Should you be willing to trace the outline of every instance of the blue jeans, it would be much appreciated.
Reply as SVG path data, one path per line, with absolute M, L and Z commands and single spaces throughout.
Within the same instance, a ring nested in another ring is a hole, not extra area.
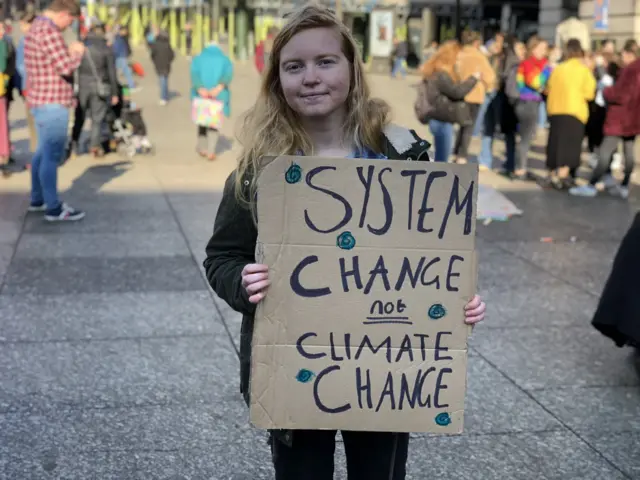
M 403 57 L 395 57 L 393 63 L 393 67 L 392 69 L 391 76 L 395 78 L 398 73 L 399 72 L 400 72 L 403 78 L 407 76 L 407 72 L 405 68 L 404 63 L 407 59 Z
M 125 77 L 129 88 L 132 89 L 135 87 L 135 83 L 132 70 L 129 65 L 128 59 L 125 57 L 117 57 L 115 60 L 116 67 Z
M 484 131 L 485 125 L 485 117 L 490 105 L 494 100 L 496 98 L 497 92 L 486 93 L 484 101 L 479 111 L 472 135 L 474 137 L 480 136 L 480 134 Z
M 58 104 L 51 104 L 32 108 L 31 112 L 35 121 L 38 141 L 38 145 L 33 157 L 31 167 L 31 203 L 37 205 L 46 203 L 48 213 L 59 209 L 60 203 L 57 192 L 57 169 L 64 157 L 68 134 L 69 114 L 68 108 Z
M 542 101 L 539 107 L 538 126 L 541 128 L 546 128 L 547 122 L 547 117 L 546 102 Z
M 453 140 L 453 124 L 434 120 L 430 120 L 428 124 L 434 139 L 435 150 L 434 161 L 439 162 L 447 162 L 452 150 Z
M 169 97 L 168 76 L 162 75 L 158 75 L 160 90 L 160 96 L 161 100 L 168 101 Z

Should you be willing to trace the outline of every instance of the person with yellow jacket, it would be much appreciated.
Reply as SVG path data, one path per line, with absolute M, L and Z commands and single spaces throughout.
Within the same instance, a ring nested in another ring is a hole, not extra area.
M 574 38 L 568 41 L 565 48 L 565 60 L 554 69 L 548 81 L 547 111 L 550 126 L 547 147 L 546 167 L 549 173 L 548 181 L 551 186 L 558 188 L 569 188 L 574 184 L 575 176 L 581 160 L 582 143 L 589 114 L 589 107 L 588 102 L 594 99 L 596 90 L 596 83 L 595 76 L 585 63 L 584 58 L 584 51 L 579 40 Z
M 482 39 L 478 32 L 468 31 L 463 33 L 462 48 L 457 58 L 457 69 L 462 82 L 479 73 L 481 80 L 476 85 L 464 98 L 468 106 L 471 119 L 471 124 L 460 125 L 454 149 L 454 153 L 457 163 L 466 163 L 470 143 L 478 116 L 485 99 L 485 95 L 496 88 L 496 74 L 487 57 L 480 49 Z

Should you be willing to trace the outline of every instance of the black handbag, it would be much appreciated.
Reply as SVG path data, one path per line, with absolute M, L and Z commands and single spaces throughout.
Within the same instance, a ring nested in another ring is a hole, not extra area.
M 98 74 L 97 69 L 93 60 L 89 49 L 87 49 L 86 53 L 89 64 L 93 74 L 96 81 L 97 95 L 102 99 L 106 99 L 110 97 L 112 93 L 110 85 L 109 85 L 102 80 Z

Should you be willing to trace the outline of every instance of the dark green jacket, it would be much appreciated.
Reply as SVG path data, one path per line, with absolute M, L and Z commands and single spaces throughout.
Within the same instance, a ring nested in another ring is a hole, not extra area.
M 232 172 L 226 182 L 214 225 L 213 234 L 206 247 L 207 258 L 203 262 L 209 284 L 219 297 L 230 305 L 232 309 L 243 314 L 240 343 L 240 390 L 248 406 L 250 391 L 249 387 L 251 356 L 251 344 L 253 332 L 255 306 L 249 302 L 247 294 L 241 284 L 241 273 L 246 264 L 255 263 L 255 254 L 257 231 L 251 212 L 237 201 L 234 191 L 235 185 L 235 172 Z M 395 125 L 391 125 L 385 129 L 384 149 L 382 153 L 390 160 L 410 160 L 429 161 L 428 151 L 429 143 L 419 138 L 415 132 Z M 290 431 L 279 431 L 274 433 L 279 440 L 290 445 L 292 436 Z

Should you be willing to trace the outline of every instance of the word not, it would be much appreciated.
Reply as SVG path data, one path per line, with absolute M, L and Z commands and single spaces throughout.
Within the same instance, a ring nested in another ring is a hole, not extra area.
M 394 211 L 399 211 L 399 203 L 404 203 L 408 211 L 408 230 L 415 230 L 421 233 L 430 233 L 435 230 L 424 225 L 430 213 L 441 221 L 436 235 L 442 240 L 446 232 L 452 213 L 457 216 L 464 215 L 463 235 L 471 235 L 472 229 L 474 180 L 462 186 L 458 175 L 453 175 L 453 179 L 447 179 L 449 172 L 436 170 L 397 168 L 370 165 L 356 167 L 357 174 L 363 189 L 363 198 L 359 214 L 358 227 L 367 229 L 371 233 L 379 236 L 388 233 L 393 223 Z M 323 227 L 313 220 L 308 210 L 304 210 L 304 220 L 308 228 L 317 233 L 330 233 L 340 230 L 350 222 L 354 215 L 354 206 L 341 194 L 328 188 L 328 185 L 344 183 L 336 181 L 326 174 L 338 169 L 333 166 L 319 166 L 310 170 L 304 178 L 307 186 L 336 200 L 342 207 L 344 211 L 342 218 L 332 225 Z M 381 193 L 384 213 L 380 226 L 373 226 L 368 222 L 367 213 L 374 182 Z M 407 189 L 401 190 L 408 193 L 408 198 L 401 200 L 392 196 L 384 180 L 385 174 L 395 174 L 408 181 Z M 446 204 L 436 201 L 430 202 L 430 194 L 436 181 L 450 183 L 449 196 Z M 424 187 L 419 207 L 416 212 L 416 184 L 419 178 L 424 178 Z M 444 211 L 435 212 L 435 207 L 430 205 L 444 205 Z M 373 178 L 377 170 L 376 183 Z M 414 215 L 418 217 L 414 226 Z M 325 209 L 322 218 L 326 218 Z
M 297 351 L 304 359 L 315 360 L 330 357 L 333 362 L 340 362 L 353 360 L 358 361 L 363 353 L 370 352 L 375 355 L 379 354 L 384 355 L 388 363 L 399 363 L 405 355 L 412 363 L 414 359 L 414 350 L 418 350 L 423 363 L 427 361 L 427 357 L 434 362 L 452 360 L 452 356 L 442 356 L 449 348 L 441 344 L 444 336 L 453 334 L 452 332 L 443 331 L 435 333 L 435 343 L 433 349 L 427 348 L 427 340 L 430 335 L 417 333 L 403 335 L 400 342 L 396 341 L 392 342 L 392 336 L 385 337 L 378 345 L 374 346 L 368 334 L 364 334 L 360 339 L 353 342 L 349 332 L 339 337 L 342 342 L 337 343 L 333 332 L 329 333 L 328 344 L 330 348 L 330 353 L 324 352 L 311 353 L 306 350 L 304 344 L 310 339 L 319 337 L 315 332 L 309 332 L 301 335 L 296 342 Z M 336 346 L 344 348 L 344 355 L 337 355 Z
M 368 272 L 360 267 L 360 258 L 357 254 L 350 258 L 350 265 L 347 266 L 348 260 L 344 257 L 339 258 L 335 274 L 340 276 L 343 293 L 348 293 L 353 288 L 360 290 L 366 295 L 370 293 L 375 285 L 381 285 L 386 292 L 393 290 L 400 291 L 406 288 L 415 289 L 419 286 L 441 289 L 441 277 L 444 281 L 444 288 L 450 292 L 457 292 L 460 288 L 452 280 L 461 276 L 458 263 L 464 263 L 464 257 L 452 253 L 448 258 L 422 256 L 414 258 L 404 257 L 400 265 L 386 265 L 390 262 L 380 255 L 375 264 Z M 317 255 L 310 255 L 303 258 L 294 268 L 290 277 L 290 286 L 297 295 L 308 298 L 320 297 L 332 294 L 330 286 L 320 286 L 312 287 L 307 283 L 303 284 L 301 278 L 302 273 L 309 267 L 321 261 Z M 307 273 L 307 277 L 320 283 L 327 273 L 321 275 L 311 273 L 312 269 Z
M 367 321 L 362 322 L 366 325 L 377 324 L 403 324 L 412 325 L 413 323 L 408 316 L 397 315 L 396 313 L 402 313 L 407 308 L 402 299 L 398 299 L 395 303 L 390 301 L 383 304 L 383 302 L 379 300 L 374 301 L 370 310 L 370 316 L 366 317 Z

